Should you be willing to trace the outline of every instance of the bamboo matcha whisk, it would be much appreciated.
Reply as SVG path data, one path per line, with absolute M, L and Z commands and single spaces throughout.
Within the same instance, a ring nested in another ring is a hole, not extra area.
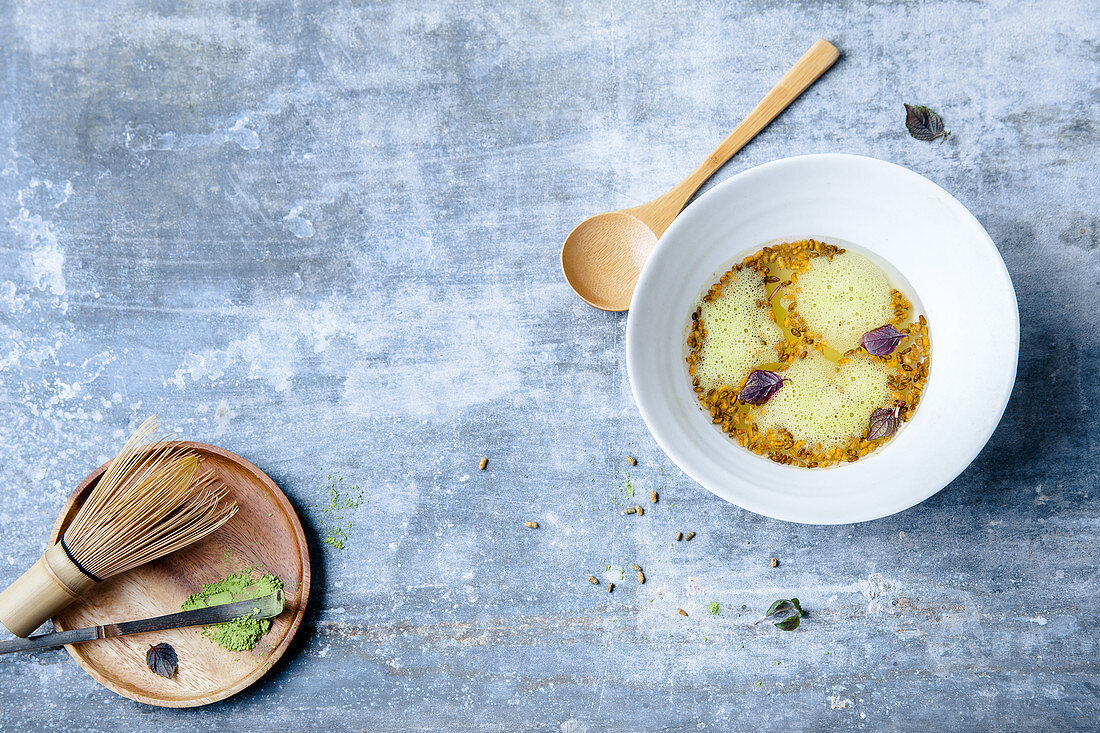
M 27 572 L 0 593 L 0 623 L 17 636 L 25 637 L 46 620 L 73 601 L 98 582 L 174 552 L 205 537 L 226 523 L 237 511 L 236 503 L 228 498 L 228 491 L 209 470 L 200 474 L 200 458 L 191 451 L 166 439 L 154 415 L 142 424 L 108 466 L 61 537 Z

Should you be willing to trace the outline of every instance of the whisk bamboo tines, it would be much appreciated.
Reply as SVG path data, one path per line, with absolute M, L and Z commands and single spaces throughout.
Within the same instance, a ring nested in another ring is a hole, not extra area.
M 190 449 L 170 441 L 153 415 L 138 428 L 100 478 L 57 544 L 49 548 L 35 564 L 0 595 L 0 622 L 17 636 L 25 636 L 100 581 L 167 555 L 205 537 L 226 523 L 238 509 L 212 471 L 200 472 L 200 459 Z

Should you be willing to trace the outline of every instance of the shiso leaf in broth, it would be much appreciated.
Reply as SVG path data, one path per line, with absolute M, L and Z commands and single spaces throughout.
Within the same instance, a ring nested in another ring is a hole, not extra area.
M 891 354 L 906 334 L 900 332 L 892 325 L 888 324 L 863 334 L 862 344 L 873 356 L 885 356 Z
M 896 407 L 882 408 L 877 410 L 871 415 L 870 422 L 870 428 L 868 434 L 868 439 L 871 440 L 892 436 L 897 430 L 900 423 L 899 415 L 900 409 Z
M 781 387 L 785 380 L 778 373 L 764 370 L 755 370 L 749 376 L 739 396 L 740 400 L 746 404 L 759 405 L 768 401 Z

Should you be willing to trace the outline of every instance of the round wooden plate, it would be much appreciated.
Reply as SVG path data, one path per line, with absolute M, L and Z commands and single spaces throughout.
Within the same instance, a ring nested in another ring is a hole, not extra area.
M 255 682 L 283 655 L 297 630 L 306 609 L 310 583 L 309 555 L 303 531 L 294 509 L 277 485 L 253 464 L 231 452 L 206 444 L 180 441 L 199 455 L 204 469 L 213 469 L 238 503 L 239 511 L 227 524 L 201 542 L 149 564 L 104 581 L 52 618 L 55 629 L 63 630 L 145 618 L 179 611 L 184 600 L 206 583 L 217 582 L 232 572 L 255 569 L 276 574 L 285 584 L 286 608 L 252 651 L 229 652 L 201 635 L 198 628 L 153 632 L 66 646 L 69 653 L 93 678 L 116 693 L 142 703 L 166 707 L 194 707 L 225 699 Z M 171 681 L 154 674 L 146 666 L 146 653 L 150 645 L 166 641 L 176 649 L 179 661 L 177 673 Z M 51 544 L 56 542 L 106 467 L 106 463 L 86 478 L 69 498 L 52 531 Z

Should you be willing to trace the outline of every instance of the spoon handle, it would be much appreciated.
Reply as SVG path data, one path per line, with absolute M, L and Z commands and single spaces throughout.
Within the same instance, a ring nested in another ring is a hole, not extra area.
M 760 132 L 831 67 L 841 54 L 836 47 L 820 38 L 787 72 L 733 131 L 706 159 L 701 165 L 675 187 L 657 199 L 628 211 L 644 221 L 659 237 L 683 208 L 692 195 L 725 163 Z

